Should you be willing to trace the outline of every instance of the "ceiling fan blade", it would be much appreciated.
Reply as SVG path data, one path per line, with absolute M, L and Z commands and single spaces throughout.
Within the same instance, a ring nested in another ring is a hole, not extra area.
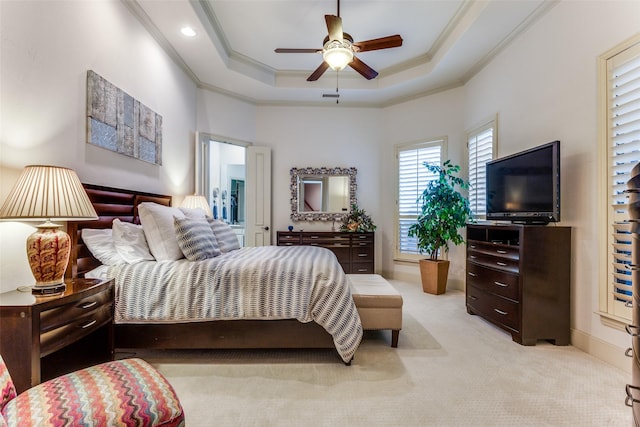
M 276 53 L 315 53 L 322 52 L 322 49 L 308 49 L 288 48 L 278 48 L 273 51 Z
M 403 40 L 399 34 L 390 36 L 364 41 L 353 43 L 354 50 L 360 52 L 376 50 L 398 47 L 402 46 Z
M 354 55 L 352 62 L 348 65 L 368 80 L 375 78 L 379 74 L 377 72 L 356 57 Z
M 319 79 L 329 67 L 327 63 L 323 61 L 320 65 L 307 79 L 307 81 L 315 81 Z
M 325 15 L 325 19 L 328 30 L 329 40 L 337 40 L 341 42 L 343 41 L 343 32 L 342 21 L 341 17 L 333 15 Z

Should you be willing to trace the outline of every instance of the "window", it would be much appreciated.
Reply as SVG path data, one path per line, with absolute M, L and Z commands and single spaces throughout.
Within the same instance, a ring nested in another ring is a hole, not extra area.
M 419 255 L 417 247 L 417 239 L 408 237 L 407 233 L 410 226 L 415 223 L 421 209 L 418 199 L 426 187 L 428 182 L 437 176 L 429 172 L 424 163 L 442 164 L 445 138 L 436 140 L 425 142 L 400 145 L 396 146 L 397 172 L 398 181 L 397 190 L 397 208 L 396 241 L 395 260 L 415 260 L 424 257 Z
M 601 72 L 600 76 L 603 87 L 602 106 L 606 116 L 606 127 L 602 132 L 607 154 L 602 156 L 607 162 L 607 196 L 606 269 L 607 273 L 606 289 L 601 289 L 600 310 L 608 315 L 625 320 L 631 320 L 631 312 L 626 303 L 632 301 L 631 271 L 626 267 L 631 263 L 631 239 L 628 223 L 627 196 L 624 192 L 631 170 L 640 160 L 640 38 L 636 38 L 609 52 L 600 58 Z
M 469 173 L 468 180 L 470 185 L 469 192 L 469 200 L 471 209 L 473 213 L 473 217 L 477 219 L 486 217 L 486 163 L 494 158 L 496 151 L 496 120 L 493 120 L 486 124 L 469 132 L 468 141 L 468 167 Z

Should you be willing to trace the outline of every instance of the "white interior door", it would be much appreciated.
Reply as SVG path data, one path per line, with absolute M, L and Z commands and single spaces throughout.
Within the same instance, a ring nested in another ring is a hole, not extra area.
M 271 152 L 269 147 L 249 146 L 246 152 L 246 181 L 245 185 L 246 203 L 247 208 L 246 213 L 246 227 L 245 246 L 263 246 L 271 244 Z

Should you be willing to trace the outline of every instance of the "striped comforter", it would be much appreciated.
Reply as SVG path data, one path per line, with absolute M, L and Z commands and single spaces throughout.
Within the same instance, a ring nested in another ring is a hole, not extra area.
M 266 246 L 244 248 L 202 261 L 193 262 L 186 260 L 158 262 L 152 261 L 110 267 L 108 275 L 116 279 L 115 323 L 151 323 L 246 319 L 296 319 L 303 322 L 315 321 L 332 335 L 337 350 L 343 360 L 350 362 L 362 338 L 362 329 L 359 316 L 353 301 L 345 274 L 331 251 L 324 248 L 308 246 Z

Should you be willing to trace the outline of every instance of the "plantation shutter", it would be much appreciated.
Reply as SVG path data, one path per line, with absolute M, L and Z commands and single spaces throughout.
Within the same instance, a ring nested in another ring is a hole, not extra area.
M 416 220 L 421 211 L 421 204 L 418 199 L 430 181 L 438 177 L 429 172 L 423 163 L 441 164 L 442 158 L 443 140 L 438 140 L 397 148 L 398 182 L 398 204 L 397 245 L 396 258 L 402 259 L 402 255 L 418 255 L 417 239 L 408 236 L 408 229 Z
M 469 175 L 468 180 L 470 185 L 469 192 L 469 197 L 470 207 L 473 213 L 474 218 L 486 218 L 486 163 L 494 158 L 495 152 L 494 136 L 495 120 L 473 132 L 469 135 L 468 142 L 468 147 Z
M 632 300 L 631 271 L 625 266 L 631 263 L 631 237 L 628 223 L 627 196 L 624 192 L 631 170 L 640 160 L 640 45 L 635 45 L 610 59 L 607 64 L 608 78 L 608 149 L 609 193 L 610 205 L 608 218 L 611 232 L 609 239 L 609 256 L 610 262 L 608 275 L 610 282 L 609 290 L 612 294 L 613 304 L 608 310 L 611 314 L 630 319 L 630 309 L 624 305 Z

